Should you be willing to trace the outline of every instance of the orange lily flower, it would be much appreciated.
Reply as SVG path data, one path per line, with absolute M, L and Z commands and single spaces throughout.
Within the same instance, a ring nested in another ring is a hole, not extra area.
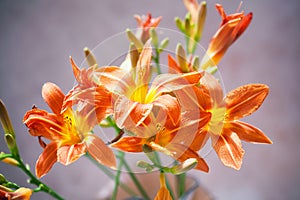
M 93 80 L 95 72 L 99 69 L 97 65 L 94 65 L 86 69 L 80 69 L 76 64 L 70 56 L 70 61 L 72 65 L 73 72 L 78 84 L 72 88 L 66 96 L 63 103 L 62 111 L 66 110 L 67 108 L 71 107 L 75 104 L 81 103 L 86 110 L 85 112 L 90 112 L 87 110 L 94 110 L 96 116 L 92 119 L 89 120 L 95 120 L 100 123 L 102 119 L 106 118 L 108 115 L 112 114 L 112 96 L 110 92 L 102 85 L 96 84 Z
M 203 58 L 200 65 L 202 68 L 204 70 L 211 66 L 216 66 L 220 61 L 223 56 L 227 50 L 239 37 L 247 28 L 251 22 L 253 15 L 251 12 L 244 16 L 244 12 L 240 12 L 229 15 L 226 14 L 221 4 L 216 4 L 216 8 L 222 17 L 222 21 L 220 26 L 218 30 L 212 38 L 207 50 L 206 54 Z
M 191 146 L 192 149 L 196 151 L 204 145 L 209 137 L 212 139 L 212 145 L 218 156 L 224 165 L 238 170 L 241 166 L 244 153 L 241 142 L 242 139 L 247 142 L 271 144 L 272 142 L 262 131 L 254 126 L 238 120 L 241 118 L 250 115 L 259 108 L 268 94 L 269 88 L 263 84 L 251 84 L 242 86 L 235 89 L 228 93 L 224 99 L 222 89 L 218 81 L 210 74 L 206 73 L 204 77 L 201 80 L 201 84 L 205 86 L 206 90 L 201 91 L 206 95 L 202 95 L 202 107 L 212 114 L 211 119 L 200 135 L 199 133 Z M 211 103 L 207 103 L 208 99 L 205 100 L 209 95 Z
M 154 200 L 172 200 L 172 198 L 169 191 L 166 186 L 165 180 L 165 176 L 162 172 L 160 175 L 160 188 Z
M 32 190 L 31 190 L 27 188 L 22 187 L 14 191 L 1 185 L 0 186 L 0 199 L 3 200 L 29 200 L 32 194 Z
M 55 162 L 59 162 L 65 165 L 72 163 L 87 152 L 98 162 L 110 167 L 115 167 L 116 163 L 114 155 L 111 149 L 107 147 L 103 141 L 95 135 L 90 132 L 97 123 L 96 117 L 93 109 L 87 108 L 75 112 L 70 107 L 62 111 L 62 107 L 65 96 L 58 86 L 52 83 L 46 83 L 42 89 L 42 95 L 45 101 L 54 113 L 48 113 L 47 111 L 41 110 L 35 107 L 24 115 L 24 122 L 29 129 L 29 133 L 33 136 L 38 136 L 40 144 L 44 147 L 44 150 L 37 160 L 36 167 L 36 173 L 37 177 L 41 177 L 47 173 L 51 169 Z M 47 146 L 40 138 L 43 137 L 51 141 Z
M 110 92 L 114 93 L 113 104 L 114 118 L 119 128 L 124 128 L 130 131 L 135 130 L 133 133 L 140 137 L 151 137 L 154 133 L 151 135 L 144 135 L 148 132 L 138 131 L 139 126 L 142 130 L 144 126 L 150 124 L 153 117 L 150 116 L 162 117 L 159 123 L 165 126 L 174 126 L 179 123 L 181 114 L 181 106 L 178 101 L 178 100 L 172 93 L 173 91 L 188 87 L 198 83 L 202 75 L 201 73 L 197 72 L 182 74 L 162 74 L 154 78 L 151 86 L 149 86 L 151 77 L 151 61 L 152 51 L 149 40 L 145 45 L 139 57 L 136 68 L 129 73 L 125 70 L 121 68 L 111 66 L 109 67 L 101 67 L 95 75 L 98 79 L 99 85 L 104 85 Z M 165 113 L 163 114 L 158 115 L 158 113 Z
M 183 0 L 183 2 L 186 8 L 191 15 L 192 17 L 192 22 L 195 23 L 200 19 L 198 19 L 199 11 L 201 8 L 202 4 L 199 4 L 197 0 Z
M 143 16 L 138 15 L 134 15 L 135 20 L 136 19 L 138 26 L 139 29 L 136 34 L 138 38 L 140 38 L 143 43 L 147 43 L 146 42 L 150 37 L 150 36 L 149 32 L 150 28 L 155 27 L 153 28 L 157 27 L 160 22 L 162 18 L 162 16 L 160 16 L 156 18 L 152 18 L 152 16 L 149 12 L 147 16 L 143 15 Z
M 143 152 L 143 146 L 147 146 L 154 150 L 165 154 L 172 157 L 180 162 L 183 162 L 190 158 L 195 158 L 198 162 L 195 168 L 196 169 L 208 172 L 208 167 L 204 159 L 199 156 L 196 151 L 191 148 L 192 139 L 197 137 L 193 133 L 198 133 L 208 122 L 210 118 L 210 115 L 201 115 L 201 118 L 193 113 L 188 112 L 182 115 L 182 119 L 180 124 L 172 127 L 165 127 L 160 124 L 160 119 L 153 120 L 153 123 L 144 125 L 143 129 L 139 126 L 139 130 L 145 134 L 143 135 L 148 135 L 151 137 L 145 137 L 129 136 L 123 137 L 119 140 L 111 145 L 111 146 L 119 149 L 126 152 Z
M 192 63 L 193 57 L 194 56 L 190 56 L 190 57 L 186 59 L 187 58 L 181 58 L 185 61 L 180 64 L 182 65 L 178 64 L 178 63 L 175 58 L 168 54 L 168 59 L 169 73 L 186 73 L 196 71 L 195 68 Z M 178 54 L 177 57 L 179 56 Z

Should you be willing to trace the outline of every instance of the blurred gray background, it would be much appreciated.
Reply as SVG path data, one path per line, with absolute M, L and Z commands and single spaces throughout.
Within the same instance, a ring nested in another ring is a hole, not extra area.
M 242 168 L 238 171 L 224 167 L 213 152 L 206 157 L 211 171 L 207 174 L 200 172 L 192 172 L 193 176 L 198 178 L 202 185 L 207 188 L 214 198 L 222 200 L 255 199 L 300 199 L 300 158 L 299 89 L 299 78 L 300 74 L 299 63 L 300 42 L 299 35 L 299 2 L 295 0 L 286 1 L 272 0 L 264 1 L 245 1 L 243 7 L 246 12 L 252 11 L 255 15 L 252 23 L 248 29 L 227 53 L 219 65 L 225 85 L 227 91 L 244 84 L 253 83 L 264 83 L 270 85 L 270 93 L 260 110 L 244 120 L 255 125 L 263 130 L 273 141 L 274 145 L 258 145 L 243 143 L 243 147 L 246 151 Z M 56 0 L 49 1 L 27 0 L 22 1 L 10 0 L 0 0 L 0 97 L 6 104 L 16 131 L 18 144 L 23 158 L 34 169 L 35 162 L 42 150 L 39 145 L 36 138 L 31 137 L 22 123 L 23 114 L 34 104 L 43 109 L 48 109 L 41 96 L 41 88 L 44 82 L 50 81 L 58 84 L 65 93 L 74 85 L 74 79 L 68 58 L 71 54 L 79 65 L 83 60 L 82 49 L 86 46 L 93 48 L 103 40 L 128 28 L 136 28 L 136 23 L 132 15 L 152 13 L 154 17 L 163 15 L 160 27 L 175 29 L 174 16 L 184 17 L 186 11 L 180 0 L 165 0 L 131 0 L 105 1 L 87 0 L 62 1 Z M 99 199 L 99 193 L 104 185 L 110 181 L 86 158 L 82 158 L 67 168 L 57 163 L 43 180 L 67 199 Z M 205 48 L 220 22 L 220 17 L 213 5 L 218 1 L 208 1 L 208 14 L 202 44 Z M 0 173 L 5 174 L 8 179 L 28 187 L 26 177 L 21 171 L 0 162 Z M 234 12 L 239 5 L 239 1 L 228 1 L 221 1 L 228 14 Z M 3 132 L 1 128 L 0 151 L 7 151 L 3 139 Z M 35 194 L 32 199 L 52 199 L 48 195 L 40 194 Z M 118 50 L 116 44 L 112 44 L 112 49 Z

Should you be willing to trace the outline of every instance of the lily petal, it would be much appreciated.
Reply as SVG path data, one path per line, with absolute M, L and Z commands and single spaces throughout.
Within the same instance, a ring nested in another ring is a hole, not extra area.
M 29 133 L 33 136 L 42 136 L 48 139 L 53 140 L 57 139 L 60 136 L 53 130 L 61 130 L 61 127 L 59 126 L 60 122 L 59 123 L 57 119 L 58 117 L 56 115 L 49 113 L 46 111 L 35 108 L 25 113 L 27 114 L 24 115 L 23 121 L 25 125 L 29 128 Z
M 84 140 L 87 148 L 88 153 L 99 163 L 114 169 L 116 168 L 116 161 L 115 156 L 112 150 L 98 137 L 92 134 L 87 135 Z
M 60 147 L 57 151 L 58 162 L 62 163 L 64 165 L 68 165 L 75 161 L 80 157 L 86 153 L 86 145 L 83 143 L 79 143 L 77 144 L 65 146 Z
M 268 86 L 263 84 L 248 84 L 250 85 L 245 85 L 237 88 L 233 91 L 229 92 L 225 99 L 227 109 L 226 114 L 227 112 L 227 118 L 230 120 L 235 120 L 251 114 L 259 108 L 268 94 L 269 90 Z
M 136 78 L 135 82 L 137 86 L 149 85 L 148 84 L 151 72 L 151 68 L 150 66 L 152 57 L 152 53 L 151 40 L 148 40 L 144 46 L 142 51 L 139 57 L 136 68 Z
M 170 124 L 174 126 L 178 124 L 180 119 L 180 116 L 181 108 L 176 98 L 170 95 L 167 94 L 165 95 L 160 96 L 153 102 L 156 108 L 157 106 L 159 110 L 163 109 L 162 110 L 159 114 L 164 116 L 162 117 L 167 119 L 163 120 L 164 121 L 165 121 L 164 125 L 166 124 Z M 158 116 L 158 118 L 162 118 L 160 117 Z M 158 121 L 162 121 L 161 119 Z
M 42 92 L 42 96 L 45 101 L 51 109 L 55 114 L 60 114 L 62 108 L 63 102 L 65 96 L 61 90 L 56 84 L 50 82 L 43 84 Z
M 160 188 L 154 200 L 172 200 L 172 198 L 169 191 L 166 187 L 167 186 L 164 186 Z
M 203 77 L 201 79 L 200 83 L 204 85 L 207 88 L 205 92 L 209 95 L 211 99 L 216 105 L 221 106 L 224 104 L 223 101 L 223 91 L 220 83 L 214 76 L 209 73 L 205 72 Z
M 238 170 L 240 169 L 242 164 L 242 160 L 244 153 L 241 142 L 239 138 L 236 133 L 230 132 L 223 132 L 220 136 L 214 135 L 212 135 L 212 139 L 213 147 L 215 150 L 218 156 L 224 165 L 235 169 Z
M 199 151 L 206 143 L 209 137 L 208 131 L 202 128 L 209 122 L 211 118 L 211 114 L 210 113 L 200 112 L 200 118 L 199 115 L 199 111 L 194 114 L 190 112 L 183 114 L 183 121 L 181 125 L 180 124 L 180 129 L 176 132 L 175 136 L 172 141 L 172 143 L 179 143 L 189 147 L 191 149 L 195 151 Z M 190 118 L 194 116 L 194 119 Z
M 181 67 L 177 64 L 176 60 L 169 54 L 168 55 L 168 59 L 169 73 L 173 74 L 176 73 L 174 74 L 178 73 L 182 73 Z
M 142 104 L 138 102 L 135 102 L 130 100 L 124 96 L 120 96 L 116 101 L 115 104 L 114 113 L 114 117 L 119 128 L 125 128 L 130 130 L 131 129 L 142 124 L 149 115 L 152 109 L 153 105 L 154 104 Z
M 200 80 L 203 75 L 203 73 L 197 72 L 189 72 L 191 73 L 177 74 L 161 74 L 157 76 L 154 80 L 150 89 L 148 93 L 153 92 L 157 95 L 154 96 L 157 97 L 161 95 L 162 93 L 167 92 L 171 92 L 191 86 L 199 83 Z
M 125 69 L 115 66 L 104 66 L 99 68 L 98 68 L 96 72 L 94 74 L 94 78 L 93 80 L 99 85 L 103 85 L 111 92 L 118 94 L 123 94 L 127 91 L 131 89 L 130 88 L 135 86 L 135 83 L 130 73 Z
M 225 124 L 224 126 L 231 130 L 231 131 L 236 133 L 240 139 L 246 141 L 246 142 L 259 143 L 272 144 L 272 141 L 259 129 L 251 125 L 244 122 L 238 121 L 232 121 L 230 122 Z
M 143 144 L 147 143 L 146 142 L 146 139 L 138 137 L 124 137 L 119 140 L 111 145 L 111 146 L 119 149 L 126 152 L 142 152 L 143 150 Z
M 39 157 L 36 163 L 36 174 L 38 178 L 40 178 L 49 172 L 49 171 L 57 160 L 57 145 L 55 142 L 51 142 L 53 143 L 48 144 L 45 148 L 41 155 Z
M 169 191 L 166 186 L 165 180 L 165 176 L 162 172 L 160 175 L 160 188 L 154 200 L 172 200 L 172 198 Z
M 180 162 L 184 162 L 186 160 L 190 158 L 194 158 L 197 159 L 198 164 L 197 165 L 195 168 L 195 169 L 207 172 L 209 171 L 209 168 L 204 159 L 200 157 L 197 153 L 186 146 L 181 144 L 173 143 L 169 143 L 167 146 L 163 147 L 152 142 L 151 141 L 150 145 L 153 149 L 161 152 L 172 157 Z

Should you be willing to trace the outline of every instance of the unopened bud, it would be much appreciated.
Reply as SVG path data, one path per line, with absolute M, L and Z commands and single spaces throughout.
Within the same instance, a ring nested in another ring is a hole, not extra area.
M 4 104 L 0 98 L 0 118 L 3 129 L 5 133 L 5 140 L 7 144 L 8 147 L 13 155 L 17 155 L 18 154 L 18 150 L 15 139 L 15 135 L 12 124 L 11 123 L 7 110 Z
M 184 33 L 185 31 L 184 24 L 181 20 L 180 18 L 176 17 L 175 20 L 175 22 L 179 30 Z
M 198 162 L 197 159 L 193 158 L 190 158 L 186 160 L 182 163 L 175 166 L 171 168 L 171 173 L 174 173 L 172 174 L 178 175 L 186 172 L 192 169 L 196 166 Z
M 144 161 L 138 161 L 137 164 L 138 167 L 146 169 L 147 172 L 150 172 L 154 169 L 153 165 L 150 164 Z
M 203 30 L 204 29 L 204 25 L 206 17 L 207 9 L 206 3 L 204 0 L 199 7 L 198 9 L 198 13 L 196 25 L 196 33 L 194 37 L 194 40 L 198 42 L 201 39 Z
M 169 43 L 169 38 L 166 38 L 161 41 L 163 42 L 161 42 L 158 50 L 160 54 L 168 45 Z
M 12 124 L 11 123 L 7 110 L 2 100 L 0 98 L 0 118 L 3 129 L 5 133 L 13 136 L 13 137 L 15 136 Z
M 5 177 L 1 174 L 0 175 L 0 185 L 4 184 L 2 183 L 7 183 L 7 181 Z
M 192 32 L 191 18 L 190 17 L 186 17 L 185 20 L 184 24 L 185 26 L 185 34 L 190 37 Z
M 150 35 L 152 39 L 152 43 L 155 48 L 158 48 L 159 42 L 157 33 L 155 28 L 153 26 L 150 30 Z
M 130 53 L 129 51 L 130 55 L 131 67 L 134 68 L 136 67 L 139 57 L 139 55 L 138 51 L 133 43 L 130 43 Z
M 96 58 L 95 57 L 92 52 L 91 52 L 89 48 L 85 47 L 84 50 L 85 57 L 89 66 L 91 67 L 97 64 Z
M 199 58 L 200 57 L 197 56 L 193 57 L 192 64 L 192 66 L 194 71 L 198 71 L 200 64 Z
M 178 63 L 184 73 L 188 72 L 189 71 L 188 68 L 186 58 L 186 53 L 184 49 L 181 44 L 178 44 L 176 50 L 176 55 Z
M 126 31 L 128 38 L 130 41 L 131 42 L 135 44 L 133 45 L 135 45 L 139 52 L 141 52 L 143 48 L 143 44 L 142 41 L 139 40 L 130 29 L 127 29 Z

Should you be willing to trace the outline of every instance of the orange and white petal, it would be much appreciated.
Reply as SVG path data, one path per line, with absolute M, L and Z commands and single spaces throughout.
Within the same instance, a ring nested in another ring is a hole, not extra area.
M 57 151 L 57 161 L 63 164 L 64 165 L 68 165 L 75 161 L 79 158 L 86 153 L 86 147 L 85 143 L 77 143 L 79 144 L 68 145 L 60 147 Z
M 160 188 L 157 194 L 154 199 L 155 200 L 172 200 L 172 198 L 169 191 L 166 186 L 165 180 L 165 176 L 162 172 L 160 175 Z
M 226 112 L 226 116 L 228 120 L 235 120 L 251 114 L 259 108 L 267 96 L 269 91 L 269 89 L 267 85 L 261 84 L 249 84 L 237 88 L 227 94 L 225 101 L 227 110 Z
M 119 128 L 125 128 L 129 130 L 134 128 L 142 124 L 149 115 L 153 107 L 153 104 L 144 104 L 137 102 L 129 100 L 128 98 L 124 96 L 120 96 L 116 101 L 114 107 L 114 118 Z
M 63 102 L 65 96 L 61 90 L 56 84 L 49 82 L 48 82 L 44 84 L 42 88 L 42 96 L 44 100 L 55 114 L 60 114 L 62 108 Z
M 240 121 L 233 121 L 226 123 L 224 126 L 237 134 L 240 139 L 247 142 L 257 143 L 272 144 L 272 141 L 259 129 L 247 123 Z
M 168 94 L 160 96 L 152 103 L 154 104 L 154 108 L 156 112 L 156 115 L 159 120 L 158 120 L 162 126 L 175 126 L 178 124 L 181 117 L 181 107 L 177 99 L 174 97 Z
M 179 66 L 174 58 L 169 54 L 168 55 L 168 59 L 169 73 L 173 74 L 176 73 L 174 74 L 179 73 L 183 73 L 180 66 Z
M 39 179 L 40 178 L 48 173 L 57 160 L 57 151 L 58 147 L 56 143 L 55 142 L 51 142 L 53 143 L 48 144 L 45 148 L 41 155 L 39 157 L 36 163 L 36 169 L 35 167 L 36 175 Z
M 222 134 L 218 136 L 212 134 L 211 136 L 213 147 L 217 154 L 219 158 L 225 166 L 233 168 L 237 170 L 241 168 L 244 151 L 240 140 L 238 136 L 234 133 L 227 130 L 225 130 Z
M 112 147 L 117 148 L 123 151 L 128 152 L 142 152 L 143 150 L 143 146 L 146 142 L 146 140 L 147 139 L 138 137 L 130 136 L 128 137 L 124 137 L 119 140 L 111 145 Z
M 33 191 L 31 189 L 22 187 L 13 192 L 11 196 L 11 200 L 30 200 L 30 198 L 32 194 Z
M 150 79 L 151 75 L 151 66 L 152 53 L 151 40 L 148 40 L 144 46 L 142 51 L 139 57 L 136 68 L 136 73 L 135 82 L 138 87 L 140 86 L 147 85 Z
M 210 96 L 211 102 L 214 102 L 215 105 L 222 106 L 224 103 L 223 99 L 224 95 L 223 94 L 223 90 L 221 85 L 219 81 L 214 76 L 209 73 L 205 72 L 203 77 L 201 79 L 200 83 L 204 86 L 206 87 L 200 92 L 205 92 L 206 94 Z M 205 107 L 209 107 L 209 103 L 208 101 L 206 105 Z M 207 101 L 209 100 L 205 100 Z
M 200 150 L 206 143 L 209 137 L 209 135 L 207 131 L 204 126 L 209 122 L 211 118 L 211 114 L 210 113 L 206 113 L 200 112 L 200 116 L 198 111 L 194 114 L 192 114 L 192 112 L 193 111 L 186 113 L 183 115 L 182 124 L 180 124 L 179 130 L 176 132 L 174 137 L 171 142 L 183 144 L 193 150 L 196 151 Z
M 95 135 L 91 134 L 90 134 L 85 137 L 84 142 L 85 142 L 88 153 L 99 163 L 111 168 L 116 168 L 116 160 L 115 156 L 113 152 L 100 138 Z
M 117 94 L 125 94 L 130 88 L 135 87 L 135 83 L 133 79 L 132 80 L 132 75 L 125 69 L 115 66 L 105 66 L 98 68 L 96 72 L 93 75 L 93 79 L 97 85 L 103 85 L 111 92 Z
M 156 77 L 155 78 L 147 95 L 150 100 L 150 97 L 148 96 L 152 96 L 152 99 L 154 99 L 161 95 L 163 93 L 171 92 L 182 89 L 186 87 L 190 87 L 196 84 L 198 84 L 200 80 L 203 75 L 203 73 L 197 72 L 189 72 L 191 73 L 177 74 L 161 74 Z
M 175 143 L 171 143 L 163 147 L 152 142 L 151 141 L 150 145 L 154 150 L 159 151 L 163 153 L 172 157 L 180 162 L 184 162 L 186 160 L 190 158 L 194 158 L 197 159 L 198 164 L 196 165 L 195 169 L 207 172 L 209 171 L 209 168 L 204 159 L 198 155 L 195 151 L 192 150 L 188 147 L 184 145 Z
M 62 118 L 56 115 L 40 109 L 35 108 L 25 113 L 27 114 L 24 115 L 23 121 L 25 125 L 29 128 L 29 133 L 33 136 L 42 136 L 48 139 L 53 140 L 61 138 L 60 137 L 58 133 L 56 132 L 62 129 Z

